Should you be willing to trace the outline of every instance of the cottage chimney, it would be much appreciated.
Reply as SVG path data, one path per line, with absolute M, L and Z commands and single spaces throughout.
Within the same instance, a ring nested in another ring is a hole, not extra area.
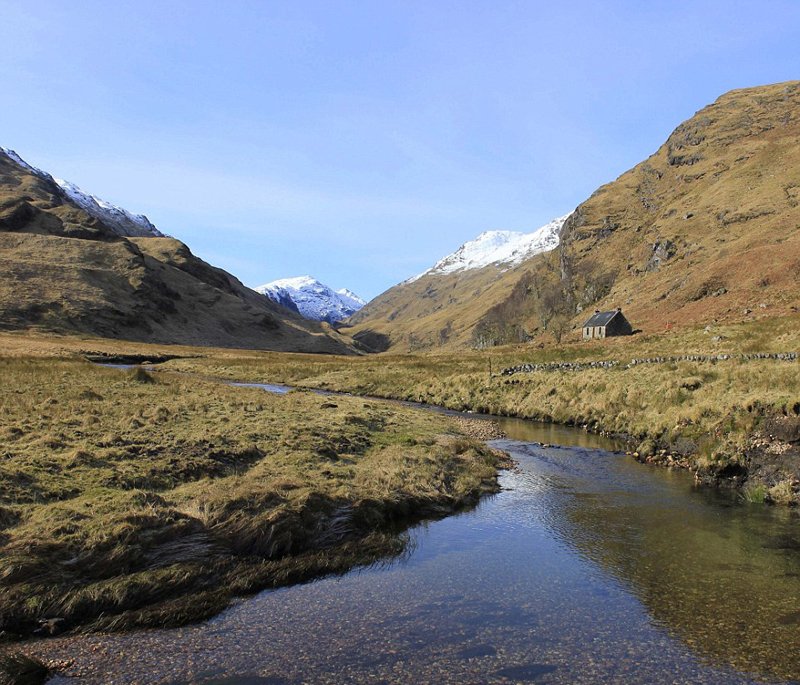
M 621 312 L 621 310 L 622 312 L 621 307 L 616 307 L 616 311 L 619 312 Z
M 600 313 L 600 310 L 599 309 L 595 309 L 594 313 L 596 314 Z

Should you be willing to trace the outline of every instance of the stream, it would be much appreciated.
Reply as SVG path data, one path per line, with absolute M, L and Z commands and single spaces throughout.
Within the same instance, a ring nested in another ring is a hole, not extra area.
M 611 441 L 576 429 L 515 419 L 497 419 L 508 438 L 489 443 L 510 453 L 520 466 L 501 475 L 502 492 L 483 499 L 474 510 L 411 528 L 408 551 L 401 559 L 242 599 L 208 622 L 177 629 L 51 639 L 30 650 L 50 658 L 74 658 L 81 678 L 54 677 L 52 684 L 168 683 L 172 685 L 284 685 L 304 683 L 725 683 L 800 682 L 800 516 L 788 509 L 748 504 L 727 493 L 696 488 L 689 473 L 645 467 L 619 452 Z

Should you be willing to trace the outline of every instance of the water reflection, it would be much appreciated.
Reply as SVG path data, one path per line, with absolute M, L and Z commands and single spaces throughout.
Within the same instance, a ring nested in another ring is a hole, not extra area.
M 507 437 L 513 441 L 585 448 L 612 451 L 618 450 L 622 447 L 618 442 L 606 437 L 586 432 L 567 426 L 550 423 L 543 423 L 509 417 L 490 417 L 497 422 Z
M 255 388 L 264 390 L 264 391 L 276 394 L 285 394 L 292 390 L 292 387 L 283 385 L 263 383 L 239 382 L 229 382 L 229 385 L 237 387 Z
M 552 471 L 567 482 L 557 497 L 549 497 L 547 522 L 556 535 L 621 580 L 640 598 L 653 618 L 709 660 L 731 664 L 739 669 L 785 678 L 800 677 L 800 529 L 798 516 L 790 510 L 743 504 L 721 493 L 695 489 L 685 474 L 677 472 L 654 475 L 628 459 L 608 459 L 603 470 L 606 477 L 593 478 L 584 471 L 592 456 L 569 449 L 563 452 L 562 464 L 538 459 L 537 470 Z
M 503 426 L 508 435 L 528 442 L 500 441 L 519 458 L 520 468 L 503 476 L 505 490 L 466 514 L 419 526 L 412 531 L 413 553 L 394 563 L 260 595 L 242 602 L 210 622 L 181 629 L 52 641 L 36 646 L 38 652 L 54 658 L 73 657 L 84 674 L 81 683 L 395 683 L 657 683 L 745 683 L 800 677 L 800 605 L 800 572 L 796 517 L 786 511 L 740 505 L 721 496 L 695 490 L 686 474 L 655 470 L 599 448 L 614 447 L 605 439 L 564 428 L 510 421 Z M 572 447 L 544 447 L 532 443 L 568 444 Z

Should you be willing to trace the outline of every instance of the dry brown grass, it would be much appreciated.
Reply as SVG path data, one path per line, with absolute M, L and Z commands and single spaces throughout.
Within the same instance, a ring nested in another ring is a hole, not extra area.
M 187 376 L 101 368 L 83 361 L 46 358 L 0 357 L 0 593 L 3 605 L 0 632 L 27 634 L 48 618 L 64 619 L 58 629 L 82 625 L 98 628 L 174 624 L 210 615 L 224 606 L 233 594 L 347 568 L 402 551 L 402 541 L 384 531 L 396 522 L 443 513 L 475 501 L 480 494 L 494 488 L 499 457 L 475 441 L 447 437 L 457 426 L 443 417 L 356 398 L 328 398 L 305 392 L 276 395 Z
M 129 238 L 121 236 L 70 201 L 51 179 L 37 177 L 0 151 L 0 326 L 5 330 L 61 331 L 153 342 L 250 347 L 257 349 L 292 350 L 348 353 L 352 346 L 328 326 L 308 321 L 247 288 L 233 276 L 200 260 L 182 243 L 170 237 Z
M 703 327 L 660 335 L 638 336 L 541 348 L 529 345 L 455 354 L 383 355 L 353 359 L 299 355 L 244 354 L 170 361 L 166 366 L 228 378 L 273 382 L 430 403 L 450 408 L 560 422 L 627 435 L 633 450 L 658 457 L 659 450 L 688 456 L 688 466 L 715 480 L 724 471 L 742 477 L 742 471 L 766 456 L 754 456 L 754 441 L 765 418 L 785 414 L 794 415 L 800 405 L 800 375 L 797 361 L 731 359 L 718 362 L 687 362 L 647 364 L 624 368 L 631 359 L 678 356 L 790 351 L 800 349 L 800 322 L 796 316 L 745 323 Z M 617 360 L 621 365 L 610 369 L 559 370 L 498 376 L 500 368 L 530 362 Z M 766 476 L 765 487 L 772 488 L 782 480 L 792 483 L 798 476 L 789 456 Z M 774 501 L 798 500 L 796 484 L 789 498 L 777 491 Z

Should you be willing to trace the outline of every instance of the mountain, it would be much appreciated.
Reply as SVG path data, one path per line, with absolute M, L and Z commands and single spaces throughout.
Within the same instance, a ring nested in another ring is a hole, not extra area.
M 463 244 L 454 252 L 442 258 L 429 269 L 391 288 L 373 300 L 347 321 L 348 333 L 369 349 L 381 351 L 390 347 L 401 350 L 428 349 L 444 345 L 470 345 L 474 328 L 493 306 L 505 300 L 513 290 L 519 278 L 519 269 L 534 256 L 554 250 L 558 246 L 559 233 L 567 216 L 553 220 L 532 232 L 488 231 Z
M 345 319 L 360 310 L 367 302 L 348 289 L 334 290 L 310 276 L 296 277 L 276 280 L 255 288 L 257 292 L 264 294 L 276 302 L 296 312 L 307 319 L 336 323 Z
M 568 331 L 580 325 L 588 310 L 622 307 L 633 326 L 647 333 L 660 333 L 682 327 L 702 326 L 794 315 L 800 305 L 800 136 L 800 81 L 730 91 L 679 125 L 653 155 L 590 195 L 564 223 L 559 248 L 545 257 L 530 260 L 513 293 L 478 324 L 492 342 L 502 342 L 515 327 L 530 332 L 553 330 L 553 324 Z
M 15 151 L 0 147 L 0 151 L 24 169 L 37 176 L 46 182 L 55 183 L 63 192 L 66 197 L 92 217 L 102 222 L 109 228 L 119 235 L 133 237 L 164 237 L 145 216 L 133 214 L 123 209 L 87 193 L 71 182 L 53 177 L 49 174 L 25 162 Z
M 442 274 L 430 272 L 383 293 L 351 319 L 353 336 L 374 348 L 420 349 L 460 345 L 486 346 L 526 340 L 537 335 L 578 337 L 577 329 L 590 311 L 621 306 L 634 327 L 648 333 L 661 333 L 677 328 L 794 315 L 800 307 L 800 132 L 800 81 L 730 91 L 681 124 L 650 157 L 593 193 L 564 222 L 556 249 L 532 256 L 506 270 L 488 267 Z
M 482 268 L 490 265 L 505 266 L 517 265 L 536 254 L 554 249 L 558 244 L 559 232 L 568 216 L 566 215 L 550 222 L 531 233 L 504 231 L 488 231 L 481 234 L 475 239 L 464 244 L 455 252 L 443 258 L 428 270 L 405 281 L 412 282 L 426 275 L 438 275 Z
M 318 352 L 349 352 L 353 348 L 331 328 L 304 319 L 241 284 L 235 277 L 197 258 L 182 242 L 162 235 L 147 219 L 105 203 L 25 163 L 19 156 L 0 149 L 0 326 L 6 330 L 25 329 L 78 333 L 147 342 Z

